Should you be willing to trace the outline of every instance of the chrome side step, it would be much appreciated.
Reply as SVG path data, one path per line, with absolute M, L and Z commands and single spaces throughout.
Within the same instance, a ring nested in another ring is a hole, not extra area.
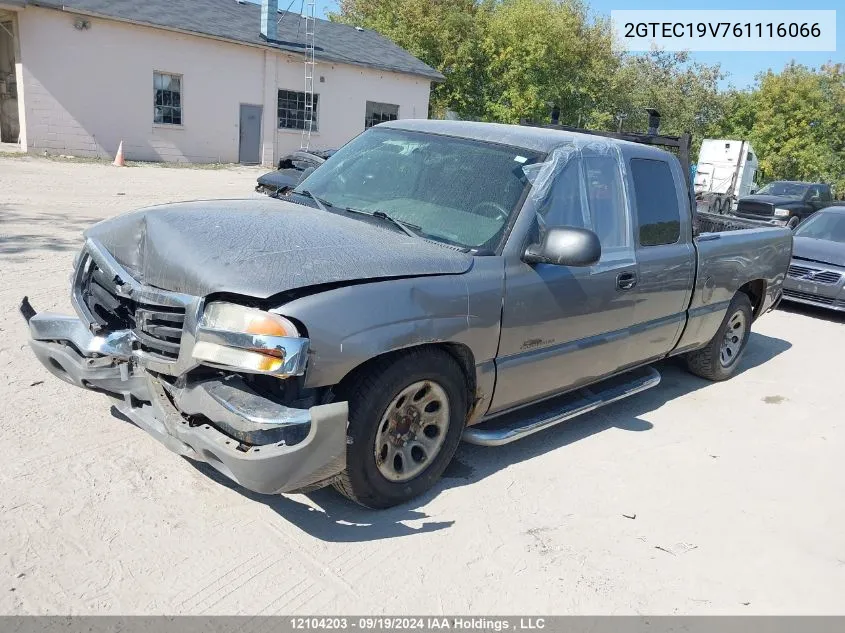
M 649 365 L 619 375 L 582 389 L 523 408 L 496 416 L 482 423 L 466 429 L 463 434 L 463 440 L 469 443 L 487 446 L 497 446 L 510 443 L 583 414 L 657 386 L 661 379 L 659 372 Z

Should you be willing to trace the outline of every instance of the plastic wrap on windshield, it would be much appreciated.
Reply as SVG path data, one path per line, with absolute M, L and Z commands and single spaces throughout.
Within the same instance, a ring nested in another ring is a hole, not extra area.
M 583 158 L 599 156 L 612 157 L 615 161 L 619 170 L 625 207 L 626 222 L 630 223 L 632 212 L 630 208 L 631 192 L 629 191 L 627 171 L 618 142 L 600 137 L 592 137 L 584 135 L 572 136 L 569 141 L 553 150 L 543 162 L 526 165 L 523 169 L 526 178 L 532 185 L 528 198 L 533 204 L 541 235 L 545 230 L 547 222 L 540 211 L 551 193 L 554 184 L 572 161 L 577 161 L 580 203 L 583 227 L 592 228 L 592 220 L 590 216 L 590 205 L 585 176 L 583 172 L 584 166 Z

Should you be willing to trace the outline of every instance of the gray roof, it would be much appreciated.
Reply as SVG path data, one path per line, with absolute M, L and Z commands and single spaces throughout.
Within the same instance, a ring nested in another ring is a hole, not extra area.
M 509 145 L 539 152 L 547 153 L 562 145 L 574 142 L 594 145 L 618 145 L 625 154 L 634 154 L 641 157 L 652 157 L 665 160 L 671 153 L 658 147 L 612 138 L 574 132 L 522 125 L 446 120 L 403 119 L 380 124 L 376 127 L 383 127 L 440 134 Z
M 304 49 L 304 22 L 298 13 L 282 12 L 278 14 L 278 43 L 270 44 L 260 36 L 260 5 L 250 2 L 240 3 L 235 0 L 29 0 L 28 4 L 69 11 L 79 11 L 109 18 L 223 38 L 234 41 L 277 48 L 301 54 Z M 388 39 L 371 30 L 359 31 L 351 26 L 318 19 L 315 30 L 316 42 L 315 57 L 322 60 L 344 63 L 421 76 L 436 81 L 444 81 L 443 75 Z

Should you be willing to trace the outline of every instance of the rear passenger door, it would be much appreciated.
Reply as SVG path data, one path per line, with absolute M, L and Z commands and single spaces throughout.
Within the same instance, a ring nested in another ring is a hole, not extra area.
M 636 258 L 639 265 L 639 282 L 636 290 L 635 325 L 631 332 L 630 343 L 642 362 L 666 355 L 676 344 L 686 320 L 686 313 L 694 283 L 695 267 L 695 252 L 692 243 L 691 217 L 685 181 L 677 161 L 633 157 L 628 162 L 636 224 L 635 229 Z

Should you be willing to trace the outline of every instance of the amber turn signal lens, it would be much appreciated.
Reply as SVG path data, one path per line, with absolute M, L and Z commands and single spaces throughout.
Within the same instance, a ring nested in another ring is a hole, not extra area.
M 256 315 L 251 317 L 246 327 L 246 332 L 252 334 L 283 337 L 294 337 L 298 336 L 296 329 L 291 322 L 275 314 L 266 313 L 263 315 Z

